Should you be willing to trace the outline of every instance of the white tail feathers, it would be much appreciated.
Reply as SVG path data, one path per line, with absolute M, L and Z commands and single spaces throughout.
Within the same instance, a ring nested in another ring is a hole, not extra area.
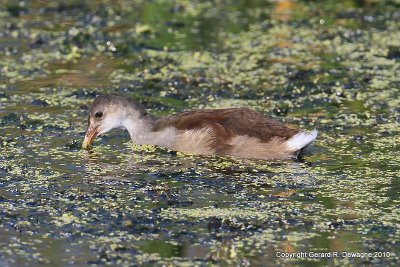
M 297 151 L 307 146 L 315 140 L 318 134 L 318 131 L 315 129 L 309 133 L 307 132 L 302 131 L 293 136 L 289 139 L 287 140 L 286 144 L 290 150 Z

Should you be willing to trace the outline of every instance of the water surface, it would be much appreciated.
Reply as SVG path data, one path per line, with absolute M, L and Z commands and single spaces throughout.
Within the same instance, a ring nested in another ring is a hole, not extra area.
M 398 1 L 286 1 L 101 1 L 67 1 L 63 3 L 43 1 L 0 1 L 0 197 L 0 266 L 173 265 L 253 265 L 310 266 L 374 264 L 380 266 L 397 265 L 400 249 L 399 169 L 400 75 L 400 14 Z M 141 101 L 157 116 L 195 108 L 249 107 L 300 129 L 319 129 L 319 136 L 310 152 L 297 160 L 274 162 L 198 156 L 174 152 L 158 147 L 132 145 L 126 132 L 116 130 L 96 140 L 92 151 L 80 149 L 86 126 L 88 104 L 99 93 L 119 93 Z M 379 257 L 300 258 L 288 259 L 276 257 L 277 252 L 389 252 Z

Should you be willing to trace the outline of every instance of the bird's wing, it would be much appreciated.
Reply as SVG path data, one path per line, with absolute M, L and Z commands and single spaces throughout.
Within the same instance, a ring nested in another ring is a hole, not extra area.
M 174 115 L 171 115 L 159 118 L 156 122 L 153 130 L 158 131 L 167 127 L 174 127 L 180 130 L 185 130 L 198 129 L 206 127 L 212 128 L 215 134 L 226 140 L 232 137 L 240 135 L 248 136 L 258 138 L 262 142 L 267 142 L 276 137 L 282 138 L 286 140 L 298 133 L 298 131 L 290 128 L 283 124 L 272 119 L 264 117 L 263 115 L 250 109 L 242 108 L 235 109 L 198 110 L 190 111 Z

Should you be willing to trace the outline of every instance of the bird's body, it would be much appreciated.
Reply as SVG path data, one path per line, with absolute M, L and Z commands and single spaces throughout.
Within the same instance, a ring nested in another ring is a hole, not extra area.
M 259 113 L 250 109 L 244 108 L 219 109 L 211 110 L 194 110 L 158 118 L 154 117 L 147 112 L 142 105 L 122 96 L 112 95 L 103 95 L 97 97 L 90 107 L 88 128 L 83 146 L 88 147 L 95 137 L 117 127 L 122 127 L 128 130 L 133 142 L 137 144 L 149 144 L 163 146 L 178 151 L 208 155 L 225 155 L 240 158 L 279 159 L 288 158 L 298 151 L 310 144 L 317 137 L 317 131 L 307 133 L 292 129 L 281 123 L 266 117 Z

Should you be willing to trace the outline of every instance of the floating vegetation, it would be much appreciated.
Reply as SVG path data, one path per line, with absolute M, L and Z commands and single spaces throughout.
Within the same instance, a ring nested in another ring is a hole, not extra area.
M 329 1 L 213 1 L 108 1 L 29 1 L 5 1 L 0 11 L 0 151 L 0 262 L 5 266 L 47 265 L 51 266 L 74 265 L 111 266 L 148 265 L 185 266 L 253 265 L 310 266 L 375 264 L 380 266 L 395 265 L 400 259 L 399 233 L 400 93 L 400 22 L 397 1 L 360 1 L 344 0 L 334 4 Z M 98 138 L 89 152 L 80 148 L 87 125 L 87 109 L 92 99 L 100 93 L 120 93 L 142 101 L 154 114 L 162 115 L 194 108 L 250 107 L 300 129 L 319 129 L 319 136 L 313 148 L 297 160 L 270 162 L 190 155 L 153 146 L 132 145 L 126 132 L 116 131 Z M 276 252 L 306 252 L 389 252 L 382 257 L 310 258 L 278 258 Z

